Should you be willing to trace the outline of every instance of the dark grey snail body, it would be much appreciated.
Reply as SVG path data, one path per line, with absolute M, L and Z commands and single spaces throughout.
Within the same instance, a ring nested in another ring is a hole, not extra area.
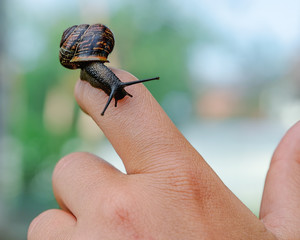
M 81 71 L 80 78 L 89 82 L 93 87 L 102 89 L 109 97 L 109 98 L 101 114 L 103 116 L 113 97 L 115 100 L 115 107 L 117 107 L 118 100 L 122 99 L 127 95 L 131 97 L 133 96 L 127 92 L 124 88 L 127 86 L 135 84 L 152 80 L 158 79 L 159 78 L 154 78 L 125 83 L 120 81 L 118 77 L 108 68 L 102 63 L 98 62 L 93 62 L 87 64 Z
M 63 66 L 70 69 L 74 69 L 81 68 L 80 78 L 89 82 L 93 87 L 101 89 L 109 96 L 109 98 L 101 114 L 103 116 L 112 99 L 115 98 L 115 107 L 117 104 L 118 100 L 122 99 L 127 95 L 133 97 L 124 88 L 130 85 L 159 79 L 159 77 L 124 83 L 108 68 L 103 64 L 107 62 L 107 57 L 114 47 L 114 40 L 112 32 L 105 26 L 100 24 L 89 25 L 86 24 L 76 25 L 69 28 L 63 33 L 62 39 L 60 45 L 60 61 Z

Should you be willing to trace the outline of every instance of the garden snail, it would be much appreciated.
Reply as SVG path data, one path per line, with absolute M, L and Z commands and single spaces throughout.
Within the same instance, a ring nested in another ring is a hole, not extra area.
M 107 59 L 108 55 L 112 52 L 114 45 L 114 39 L 113 34 L 109 28 L 101 24 L 95 24 L 91 25 L 85 24 L 75 25 L 65 30 L 62 36 L 59 55 L 60 63 L 65 67 L 69 69 L 81 69 L 80 78 L 89 82 L 93 87 L 102 89 L 109 97 L 109 98 L 101 114 L 103 116 L 112 99 L 115 98 L 115 108 L 117 105 L 118 100 L 122 99 L 127 95 L 133 97 L 124 88 L 130 85 L 159 79 L 159 77 L 129 82 L 123 82 L 108 68 L 103 64 L 108 61 Z

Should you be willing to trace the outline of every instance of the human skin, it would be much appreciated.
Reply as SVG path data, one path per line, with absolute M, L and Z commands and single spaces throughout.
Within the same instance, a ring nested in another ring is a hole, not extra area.
M 128 239 L 167 240 L 179 239 L 220 240 L 250 239 L 261 240 L 269 239 L 292 240 L 300 239 L 300 122 L 294 125 L 283 138 L 274 153 L 266 179 L 259 219 L 228 189 L 200 155 L 181 134 L 145 87 L 141 84 L 131 86 L 128 90 L 134 97 L 127 97 L 118 102 L 118 108 L 109 107 L 104 116 L 101 116 L 101 111 L 107 100 L 107 94 L 90 86 L 87 82 L 78 80 L 75 90 L 75 96 L 80 107 L 91 116 L 107 137 L 124 163 L 127 174 L 121 172 L 97 156 L 87 153 L 72 153 L 59 161 L 53 172 L 53 188 L 54 194 L 61 209 L 53 209 L 43 212 L 33 220 L 28 229 L 28 240 L 78 240 L 85 239 L 94 240 L 103 239 L 107 240 Z M 125 71 L 114 69 L 115 74 L 123 81 L 132 81 L 137 79 Z

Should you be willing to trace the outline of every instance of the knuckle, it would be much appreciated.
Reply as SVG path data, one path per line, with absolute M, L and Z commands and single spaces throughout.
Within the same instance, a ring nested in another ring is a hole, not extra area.
M 136 201 L 132 194 L 131 195 L 128 191 L 124 191 L 120 190 L 122 191 L 117 192 L 111 196 L 110 203 L 108 208 L 106 208 L 106 214 L 109 219 L 114 223 L 119 226 L 124 226 L 129 227 L 132 225 L 135 218 L 136 212 L 136 208 L 137 206 Z
M 199 196 L 199 192 L 201 188 L 200 186 L 199 188 L 199 182 L 197 178 L 194 174 L 188 173 L 183 173 L 182 175 L 178 174 L 178 175 L 172 177 L 171 180 L 170 184 L 172 188 L 175 192 L 179 192 L 181 193 L 180 196 L 185 199 L 187 199 L 185 198 L 192 199 L 196 197 L 194 196 Z
M 116 232 L 123 234 L 123 239 L 142 239 L 143 232 L 141 232 L 143 227 L 140 224 L 141 220 L 138 214 L 137 207 L 131 199 L 131 197 L 123 196 L 123 198 L 115 199 L 106 210 L 106 218 L 110 224 Z
M 221 183 L 218 178 L 217 178 L 209 171 L 203 170 L 201 174 L 193 168 L 188 167 L 186 168 L 182 167 L 178 172 L 175 168 L 173 172 L 169 172 L 166 177 L 165 175 L 162 180 L 165 184 L 160 185 L 163 187 L 163 192 L 168 194 L 172 199 L 176 199 L 176 201 L 196 201 L 198 202 L 209 201 L 214 198 L 215 194 L 215 189 L 220 187 Z

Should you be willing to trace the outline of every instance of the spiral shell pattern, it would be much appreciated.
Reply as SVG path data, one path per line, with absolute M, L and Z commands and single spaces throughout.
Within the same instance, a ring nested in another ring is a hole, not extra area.
M 91 61 L 108 62 L 107 57 L 112 52 L 114 45 L 114 38 L 113 34 L 109 28 L 102 24 L 95 24 L 91 25 L 85 24 L 75 25 L 65 30 L 62 36 L 60 44 L 60 49 L 59 58 L 62 65 L 67 68 L 72 69 L 81 68 L 84 63 Z

